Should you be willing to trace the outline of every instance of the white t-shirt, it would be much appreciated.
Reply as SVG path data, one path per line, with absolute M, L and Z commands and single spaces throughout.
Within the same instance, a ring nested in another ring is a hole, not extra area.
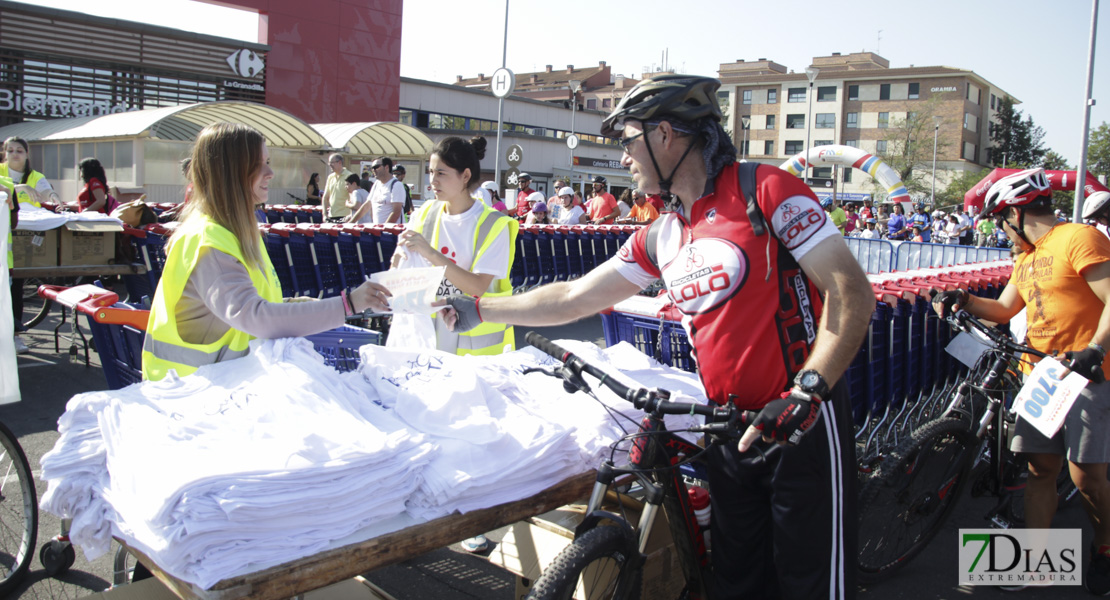
M 476 202 L 465 212 L 454 216 L 443 211 L 438 220 L 439 226 L 433 231 L 425 231 L 423 235 L 431 245 L 449 258 L 461 268 L 477 273 L 493 275 L 495 280 L 506 277 L 509 271 L 510 238 L 508 228 L 502 231 L 498 240 L 494 242 L 477 263 L 474 262 L 474 233 L 484 206 L 480 202 Z M 445 278 L 437 292 L 439 297 L 463 293 Z M 415 223 L 410 221 L 409 228 L 414 228 Z
M 574 225 L 580 224 L 580 218 L 585 214 L 583 210 L 580 206 L 573 206 L 569 209 L 563 207 L 557 221 L 561 224 Z
M 383 183 L 379 180 L 375 180 L 371 189 L 369 196 L 372 208 L 373 219 L 369 222 L 379 223 L 385 223 L 392 211 L 394 202 L 403 209 L 405 198 L 404 184 L 399 181 L 394 177 Z
M 626 218 L 629 214 L 631 210 L 630 206 L 624 202 L 618 201 L 617 205 L 620 211 L 619 218 Z
M 369 196 L 369 192 L 358 187 L 352 195 L 353 197 L 354 205 L 351 209 L 351 214 L 355 214 L 359 209 L 367 200 Z M 359 220 L 358 223 L 373 223 L 373 210 L 367 210 Z

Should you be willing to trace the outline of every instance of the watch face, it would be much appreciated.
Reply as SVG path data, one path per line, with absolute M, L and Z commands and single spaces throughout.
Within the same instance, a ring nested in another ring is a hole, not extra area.
M 819 385 L 820 377 L 814 372 L 808 372 L 802 375 L 801 382 L 802 386 L 811 389 Z

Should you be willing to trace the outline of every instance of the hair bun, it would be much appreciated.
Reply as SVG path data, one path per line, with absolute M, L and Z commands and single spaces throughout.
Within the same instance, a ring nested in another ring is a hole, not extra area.
M 478 160 L 482 160 L 485 155 L 487 144 L 487 142 L 485 138 L 481 136 L 476 136 L 470 139 L 470 143 L 476 153 Z

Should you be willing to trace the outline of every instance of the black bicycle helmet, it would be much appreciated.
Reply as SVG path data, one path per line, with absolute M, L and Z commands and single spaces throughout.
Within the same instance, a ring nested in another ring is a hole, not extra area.
M 594 177 L 593 176 L 592 183 L 606 185 L 607 181 L 605 177 L 600 175 L 598 175 Z
M 721 85 L 719 80 L 708 77 L 688 75 L 668 74 L 643 80 L 624 96 L 611 114 L 605 118 L 602 124 L 601 135 L 608 137 L 617 137 L 627 119 L 643 121 L 668 117 L 687 122 L 710 116 L 719 121 L 723 117 L 715 94 Z

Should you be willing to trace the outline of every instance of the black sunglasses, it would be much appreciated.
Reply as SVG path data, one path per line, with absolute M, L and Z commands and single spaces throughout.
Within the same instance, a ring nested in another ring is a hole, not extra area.
M 371 164 L 370 167 L 372 169 L 377 169 L 383 166 L 383 164 L 379 163 L 377 164 Z
M 644 135 L 645 131 L 641 131 L 641 133 L 635 135 L 630 137 L 624 138 L 620 138 L 618 141 L 619 145 L 621 146 L 623 151 L 627 152 L 629 145 L 636 140 Z

